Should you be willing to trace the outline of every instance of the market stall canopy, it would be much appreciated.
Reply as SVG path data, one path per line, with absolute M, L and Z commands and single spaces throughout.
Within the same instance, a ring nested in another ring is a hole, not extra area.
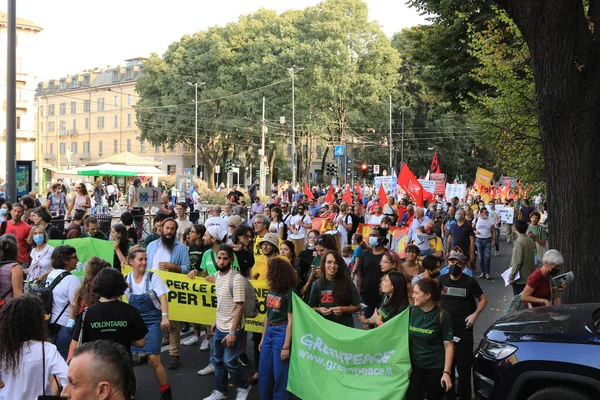
M 115 166 L 119 165 L 132 166 L 147 166 L 160 167 L 161 163 L 149 158 L 136 155 L 130 152 L 125 151 L 117 154 L 88 163 L 85 167 L 94 166 L 99 166 L 105 164 L 111 164 Z
M 165 175 L 165 172 L 153 166 L 147 165 L 117 165 L 109 163 L 105 163 L 100 165 L 90 165 L 76 169 L 78 175 L 91 176 L 102 176 L 106 175 L 111 176 L 144 176 Z

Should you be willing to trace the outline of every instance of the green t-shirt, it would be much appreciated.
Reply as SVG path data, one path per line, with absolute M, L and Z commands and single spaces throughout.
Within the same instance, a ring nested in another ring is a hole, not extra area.
M 312 307 L 319 307 L 330 308 L 338 306 L 348 306 L 353 305 L 355 306 L 360 304 L 360 299 L 356 287 L 353 282 L 350 282 L 351 298 L 351 304 L 338 304 L 333 297 L 334 283 L 326 279 L 317 279 L 312 285 L 309 301 L 309 305 Z M 350 327 L 354 327 L 354 323 L 352 315 L 348 313 L 344 313 L 337 317 L 333 312 L 323 316 L 327 319 L 340 324 Z
M 453 333 L 450 318 L 447 312 L 436 306 L 430 311 L 426 313 L 422 311 L 420 307 L 411 306 L 410 310 L 409 335 L 410 353 L 411 363 L 416 366 L 423 369 L 428 369 L 443 368 L 445 363 L 445 354 L 444 341 L 453 341 Z M 440 311 L 441 313 L 441 324 L 440 321 Z
M 397 314 L 391 315 L 390 314 L 391 310 L 386 309 L 383 305 L 389 300 L 387 295 L 384 295 L 381 302 L 382 305 L 378 308 L 380 314 L 382 318 L 382 322 L 384 323 L 388 321 L 396 315 Z
M 528 227 L 526 232 L 531 232 L 539 239 L 544 240 L 548 240 L 548 232 L 546 227 L 540 225 L 534 226 L 530 224 Z M 541 246 L 536 241 L 536 254 L 540 253 L 540 248 Z M 541 264 L 541 259 L 540 262 Z
M 216 264 L 216 255 L 209 249 L 203 253 L 200 268 L 202 270 L 207 271 L 208 275 L 215 275 L 217 271 Z M 232 265 L 232 269 L 239 272 L 239 266 L 237 258 L 234 253 L 234 259 Z
M 269 322 L 278 323 L 287 322 L 288 318 L 287 314 L 292 312 L 292 293 L 297 293 L 295 289 L 291 288 L 287 293 L 283 294 L 279 294 L 269 291 L 266 300 L 267 317 Z

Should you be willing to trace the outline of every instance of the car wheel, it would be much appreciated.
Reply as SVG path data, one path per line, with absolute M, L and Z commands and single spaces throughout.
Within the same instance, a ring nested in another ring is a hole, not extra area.
M 586 394 L 578 390 L 567 387 L 548 387 L 535 392 L 530 396 L 529 396 L 527 400 L 592 400 L 592 398 Z

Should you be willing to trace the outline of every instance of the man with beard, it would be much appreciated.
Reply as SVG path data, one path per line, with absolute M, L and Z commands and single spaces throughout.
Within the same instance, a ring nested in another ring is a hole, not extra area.
M 150 269 L 187 274 L 189 270 L 190 261 L 187 247 L 175 238 L 178 227 L 177 223 L 173 218 L 168 218 L 163 222 L 162 231 L 162 236 L 148 245 L 147 252 L 147 260 Z M 180 322 L 175 321 L 171 321 L 169 331 L 169 369 L 175 369 L 179 368 L 180 362 Z
M 297 216 L 292 217 L 290 224 L 290 231 L 295 234 L 301 234 L 305 236 L 307 235 L 307 230 L 310 230 L 312 227 L 312 222 L 311 217 L 305 214 L 307 207 L 304 203 L 300 203 L 297 208 L 298 212 Z
M 454 361 L 450 373 L 453 383 L 455 379 L 455 368 L 458 372 L 458 389 L 452 386 L 445 398 L 453 400 L 457 398 L 464 399 L 471 399 L 471 387 L 473 356 L 473 327 L 478 317 L 485 308 L 488 301 L 477 280 L 463 273 L 467 260 L 463 253 L 454 253 L 448 257 L 451 263 L 449 267 L 449 274 L 440 276 L 439 280 L 442 291 L 439 306 L 450 315 L 453 333 L 456 339 L 455 344 Z
M 282 211 L 282 222 L 284 222 L 285 226 L 285 232 L 284 239 L 288 240 L 289 234 L 289 227 L 291 223 L 292 215 L 290 211 L 290 206 L 289 202 L 285 201 L 280 202 L 280 207 Z

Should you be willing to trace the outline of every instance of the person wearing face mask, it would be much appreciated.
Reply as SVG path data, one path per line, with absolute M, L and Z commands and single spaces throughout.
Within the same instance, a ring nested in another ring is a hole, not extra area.
M 500 214 L 496 211 L 495 207 L 495 203 L 493 200 L 488 203 L 489 218 L 494 222 L 494 229 L 496 234 L 495 247 L 495 251 L 494 255 L 499 257 L 500 229 L 501 221 Z
M 444 243 L 444 247 L 447 251 L 449 249 L 447 241 L 452 225 L 456 224 L 456 207 L 452 205 L 448 208 L 448 212 L 445 216 L 442 221 L 442 235 Z
M 0 223 L 4 223 L 6 221 L 10 218 L 8 211 L 9 211 L 10 203 L 8 203 L 5 201 L 3 201 L 1 206 L 0 207 Z
M 446 267 L 442 268 L 440 272 L 440 276 L 449 274 L 453 269 L 455 264 L 460 265 L 462 269 L 462 273 L 471 277 L 473 277 L 473 272 L 468 265 L 466 256 L 459 251 L 452 251 L 448 257 L 448 261 L 449 263 Z
M 362 300 L 367 306 L 364 310 L 364 315 L 371 316 L 377 306 L 378 307 L 381 299 L 379 291 L 379 287 L 382 274 L 380 266 L 383 255 L 388 251 L 386 247 L 388 240 L 386 239 L 387 231 L 380 227 L 374 227 L 371 231 L 369 238 L 370 249 L 364 252 L 362 256 L 358 258 L 355 269 L 358 275 L 357 288 Z
M 564 263 L 564 257 L 556 250 L 552 249 L 545 252 L 543 259 L 543 265 L 528 277 L 526 286 L 521 295 L 521 302 L 530 303 L 533 307 L 552 306 L 552 278 L 556 276 L 560 273 L 560 268 Z M 561 288 L 557 290 L 562 290 L 565 288 Z
M 496 232 L 494 228 L 495 221 L 489 218 L 489 211 L 484 207 L 480 209 L 478 218 L 476 218 L 473 224 L 476 241 L 477 250 L 481 271 L 482 271 L 478 278 L 482 278 L 491 279 L 490 271 L 491 257 L 491 250 L 492 246 L 495 246 L 497 240 L 496 236 Z
M 442 290 L 439 306 L 449 314 L 455 339 L 455 348 L 453 365 L 450 370 L 452 382 L 455 382 L 455 369 L 458 370 L 458 386 L 455 391 L 454 387 L 447 392 L 446 398 L 450 400 L 461 399 L 471 399 L 471 385 L 473 357 L 473 346 L 474 342 L 473 327 L 478 317 L 487 305 L 487 298 L 477 281 L 473 278 L 463 273 L 465 261 L 464 255 L 458 253 L 450 256 L 452 263 L 449 267 L 450 273 L 439 277 Z
M 31 229 L 27 242 L 33 248 L 30 254 L 31 262 L 28 268 L 23 271 L 28 274 L 27 276 L 27 281 L 32 282 L 38 279 L 39 276 L 48 272 L 52 269 L 51 260 L 51 255 L 55 248 L 46 244 L 48 238 L 43 228 L 39 227 L 35 227 Z
M 438 257 L 432 255 L 428 255 L 423 259 L 422 264 L 425 271 L 413 277 L 411 283 L 413 288 L 419 280 L 426 278 L 436 279 L 440 274 L 442 259 Z
M 462 253 L 469 256 L 469 261 L 471 265 L 475 265 L 475 235 L 471 223 L 467 222 L 465 218 L 465 210 L 458 210 L 455 215 L 456 220 L 456 224 L 451 226 L 447 242 L 447 249 L 453 249 L 458 247 Z

